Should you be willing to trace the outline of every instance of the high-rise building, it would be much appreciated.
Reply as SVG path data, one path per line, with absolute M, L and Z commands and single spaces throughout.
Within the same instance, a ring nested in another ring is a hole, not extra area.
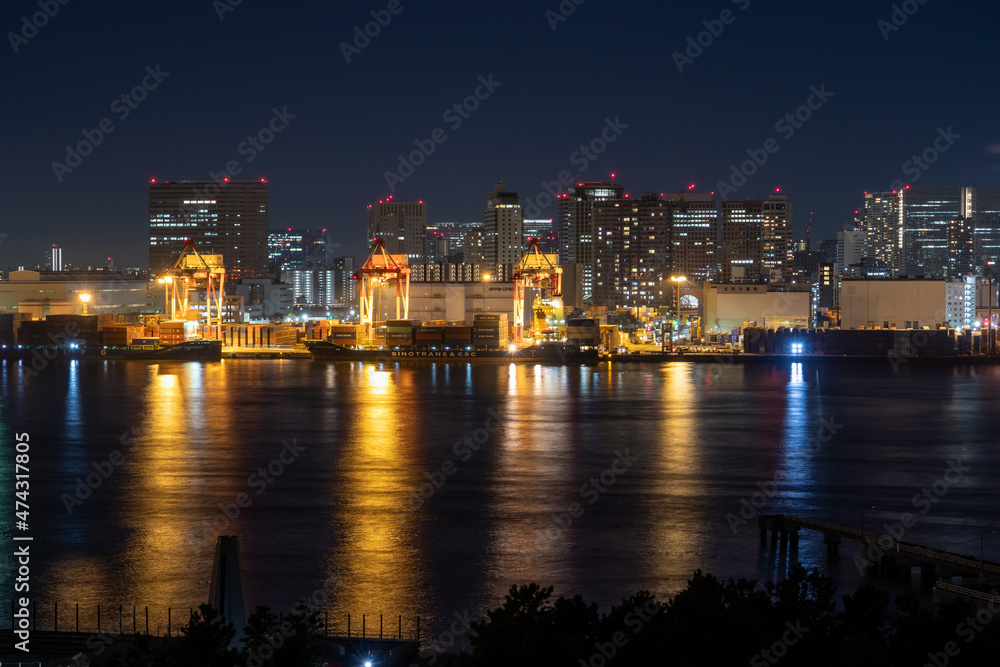
M 793 249 L 792 238 L 793 227 L 792 204 L 785 195 L 775 194 L 762 202 L 763 214 L 763 221 L 761 247 L 762 257 L 762 273 L 771 283 L 781 283 L 790 281 Z
M 861 265 L 869 255 L 868 248 L 868 233 L 864 230 L 838 232 L 837 270 L 839 274 L 844 272 L 848 267 Z
M 596 200 L 591 211 L 594 237 L 593 252 L 594 258 L 592 299 L 595 305 L 612 307 L 621 306 L 658 306 L 669 305 L 672 286 L 669 280 L 671 272 L 671 221 L 676 203 L 661 199 L 654 194 L 645 193 L 637 200 L 626 197 Z
M 596 202 L 622 199 L 624 194 L 624 186 L 606 182 L 581 182 L 569 188 L 569 192 L 559 198 L 558 233 L 560 263 L 565 264 L 576 263 L 582 267 L 582 293 L 585 300 L 591 300 L 594 286 L 594 249 L 593 210 Z
M 523 211 L 519 196 L 514 192 L 507 192 L 503 181 L 499 181 L 489 197 L 484 215 L 483 234 L 483 247 L 484 263 L 488 269 L 496 273 L 495 278 L 499 280 L 510 280 L 512 276 L 512 269 L 519 261 L 523 253 Z
M 563 264 L 575 263 L 581 266 L 582 283 L 581 288 L 584 300 L 590 300 L 594 287 L 594 237 L 593 214 L 595 202 L 623 199 L 626 187 L 614 183 L 594 182 L 585 182 L 571 186 L 568 193 L 559 197 L 559 219 L 558 226 L 559 248 L 559 262 Z
M 559 249 L 558 236 L 555 229 L 553 219 L 537 219 L 525 220 L 524 225 L 524 247 L 527 248 L 530 242 L 537 242 L 540 250 L 545 254 L 559 254 Z
M 326 247 L 327 230 L 308 230 L 287 228 L 286 230 L 268 232 L 268 261 L 271 268 L 280 270 L 304 267 L 316 267 L 327 266 Z
M 52 271 L 63 271 L 62 253 L 62 249 L 54 243 L 51 249 L 51 255 L 50 266 Z
M 973 219 L 973 235 L 974 257 L 973 263 L 977 270 L 991 262 L 995 265 L 1000 265 L 1000 187 L 992 186 L 967 188 L 964 197 L 966 201 L 966 214 Z
M 467 234 L 477 231 L 481 232 L 483 225 L 482 221 L 474 222 L 445 222 L 435 223 L 427 226 L 426 240 L 425 261 L 442 263 L 446 262 L 457 263 L 464 261 L 464 253 Z
M 356 307 L 358 295 L 356 289 L 357 283 L 354 276 L 357 265 L 354 256 L 344 256 L 331 259 L 331 264 L 334 274 L 334 299 L 341 303 Z
M 951 279 L 960 278 L 973 274 L 975 270 L 974 262 L 975 258 L 974 245 L 973 222 L 971 218 L 964 217 L 948 221 L 947 233 L 948 237 L 947 269 L 945 277 Z
M 763 201 L 747 199 L 743 201 L 726 201 L 722 203 L 721 226 L 721 283 L 754 283 L 760 281 L 761 277 L 763 214 Z
M 977 272 L 990 261 L 1000 262 L 1000 187 L 908 187 L 899 191 L 880 193 L 866 193 L 866 212 L 864 228 L 868 234 L 869 251 L 874 259 L 892 267 L 896 274 L 938 277 L 960 277 L 958 266 Z M 968 256 L 971 241 L 971 261 Z
M 865 192 L 865 212 L 862 224 L 855 229 L 866 232 L 865 257 L 870 257 L 891 269 L 897 275 L 901 267 L 903 231 L 902 224 L 902 210 L 900 206 L 900 192 Z
M 246 278 L 263 278 L 267 273 L 268 239 L 268 184 L 263 181 L 206 181 L 150 182 L 149 187 L 149 269 L 153 278 L 172 266 L 181 253 L 188 239 L 194 241 L 200 254 L 222 254 L 228 278 L 235 280 Z
M 411 263 L 421 263 L 424 258 L 426 238 L 427 214 L 426 204 L 421 200 L 417 202 L 398 202 L 391 198 L 368 205 L 367 212 L 367 230 L 369 251 L 373 246 L 373 239 L 378 238 L 382 240 L 388 253 L 395 255 L 406 255 Z
M 321 267 L 309 267 L 303 266 L 282 269 L 280 273 L 282 283 L 292 285 L 293 297 L 296 305 L 313 306 L 327 306 L 339 304 L 335 294 L 336 288 L 335 270 Z
M 826 263 L 835 264 L 837 260 L 837 239 L 824 239 L 819 241 L 818 248 L 819 261 L 822 263 Z
M 478 266 L 485 271 L 484 232 L 482 227 L 477 229 L 473 229 L 466 233 L 463 242 L 463 263 L 474 266 Z
M 903 241 L 902 245 L 901 272 L 907 275 L 924 275 L 930 277 L 945 278 L 948 272 L 948 230 L 950 221 L 966 217 L 966 201 L 962 187 L 919 187 L 900 190 L 901 225 Z
M 720 260 L 717 248 L 719 229 L 719 211 L 713 195 L 685 192 L 666 196 L 671 205 L 672 213 L 671 231 L 673 273 L 696 282 L 718 281 L 720 273 L 719 266 Z
M 427 262 L 432 262 L 447 261 L 447 253 L 448 247 L 447 238 L 444 232 L 435 224 L 428 224 L 425 229 L 425 243 L 422 261 Z

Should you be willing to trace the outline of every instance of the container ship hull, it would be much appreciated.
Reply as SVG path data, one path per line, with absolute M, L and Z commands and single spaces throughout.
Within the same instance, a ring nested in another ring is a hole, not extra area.
M 155 349 L 108 348 L 97 351 L 88 351 L 87 357 L 105 360 L 146 360 L 169 361 L 216 361 L 222 359 L 222 341 L 199 340 L 187 342 Z
M 576 347 L 554 343 L 539 344 L 512 351 L 497 349 L 474 348 L 470 349 L 437 350 L 413 347 L 405 347 L 381 349 L 359 349 L 348 347 L 325 341 L 305 341 L 306 345 L 315 360 L 320 361 L 435 361 L 468 363 L 491 362 L 497 363 L 524 362 L 563 364 L 597 364 L 600 360 L 598 350 L 582 350 Z

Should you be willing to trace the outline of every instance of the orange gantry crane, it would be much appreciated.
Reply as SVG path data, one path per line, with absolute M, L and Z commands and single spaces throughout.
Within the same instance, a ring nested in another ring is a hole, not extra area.
M 206 305 L 205 312 L 208 337 L 221 336 L 221 326 L 223 318 L 222 298 L 226 271 L 224 267 L 222 255 L 210 254 L 202 255 L 198 251 L 193 240 L 187 240 L 185 246 L 177 260 L 158 282 L 163 283 L 167 294 L 167 311 L 171 319 L 200 319 L 200 314 L 189 310 L 189 293 L 204 287 L 206 291 Z
M 375 309 L 376 294 L 380 295 L 383 287 L 392 282 L 396 284 L 396 319 L 407 319 L 411 268 L 409 268 L 407 255 L 392 255 L 387 252 L 383 240 L 375 237 L 372 250 L 363 266 L 354 275 L 354 280 L 360 280 L 361 324 L 366 327 L 366 339 L 374 339 Z
M 519 261 L 514 270 L 515 291 L 513 321 L 515 343 L 521 343 L 522 337 L 525 301 L 525 295 L 528 287 L 533 287 L 540 290 L 535 300 L 546 300 L 551 297 L 561 295 L 562 268 L 558 266 L 556 256 L 544 254 L 539 248 L 537 240 L 533 240 L 525 253 Z

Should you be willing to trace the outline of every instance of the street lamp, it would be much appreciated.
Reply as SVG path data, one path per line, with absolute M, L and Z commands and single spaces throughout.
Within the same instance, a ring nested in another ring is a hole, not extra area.
M 83 313 L 85 316 L 88 312 L 88 305 L 92 297 L 93 296 L 87 293 L 83 293 L 78 296 L 83 305 Z
M 687 278 L 684 276 L 673 276 L 669 278 L 674 283 L 674 299 L 675 307 L 674 311 L 678 325 L 678 331 L 680 327 L 680 296 L 679 292 L 681 283 L 686 282 Z M 673 329 L 672 325 L 670 330 L 671 340 L 671 351 L 673 351 Z
M 170 320 L 174 320 L 173 306 L 173 302 L 171 299 L 169 294 L 171 285 L 173 281 L 173 276 L 167 276 L 163 278 L 157 279 L 157 282 L 164 285 L 165 294 L 164 315 L 168 314 L 168 301 L 169 303 Z
M 485 273 L 481 276 L 481 281 L 484 285 L 483 293 L 481 295 L 481 311 L 485 306 L 485 293 L 486 285 L 492 278 L 491 274 Z

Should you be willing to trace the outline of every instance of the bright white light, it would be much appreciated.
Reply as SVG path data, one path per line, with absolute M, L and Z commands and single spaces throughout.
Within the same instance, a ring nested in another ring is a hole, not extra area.
M 364 663 L 365 667 L 372 667 L 372 663 L 371 661 L 367 661 Z

